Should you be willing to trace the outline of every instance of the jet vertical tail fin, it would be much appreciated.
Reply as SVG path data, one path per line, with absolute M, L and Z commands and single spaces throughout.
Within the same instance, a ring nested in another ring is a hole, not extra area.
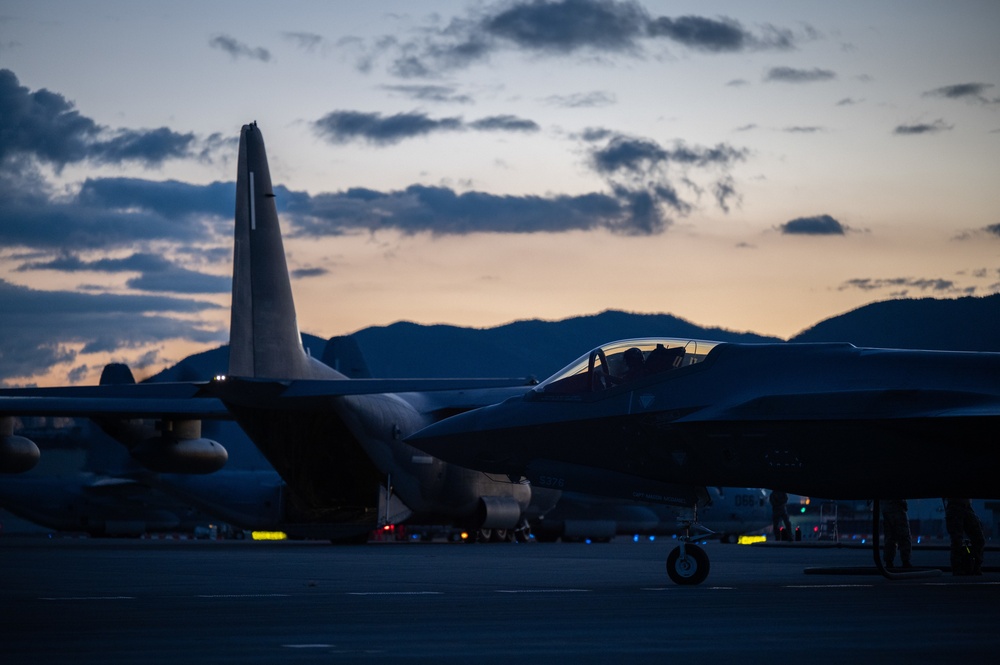
M 263 139 L 254 123 L 242 126 L 239 152 L 235 215 L 234 259 L 231 321 L 229 374 L 235 376 L 281 379 L 344 378 L 307 354 L 301 341 Z

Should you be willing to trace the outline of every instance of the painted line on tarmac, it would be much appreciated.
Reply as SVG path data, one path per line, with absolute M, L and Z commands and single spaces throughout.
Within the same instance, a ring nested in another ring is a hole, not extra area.
M 347 592 L 346 595 L 365 596 L 396 596 L 419 595 L 443 595 L 443 592 L 433 591 L 388 591 L 386 592 Z
M 505 590 L 503 589 L 495 590 L 496 593 L 519 594 L 544 593 L 567 593 L 590 592 L 590 589 L 521 589 Z
M 136 597 L 126 596 L 80 596 L 78 597 L 40 597 L 39 600 L 52 601 L 82 601 L 105 600 L 132 600 Z
M 200 594 L 195 597 L 202 598 L 260 598 L 283 597 L 288 597 L 290 594 L 271 593 L 273 594 Z
M 641 591 L 648 591 L 655 592 L 670 591 L 683 588 L 682 586 L 672 586 L 670 587 L 652 587 L 640 588 Z M 738 587 L 726 586 L 708 586 L 699 588 L 707 591 L 714 590 L 736 590 Z
M 953 582 L 931 582 L 923 583 L 924 586 L 957 586 L 980 585 L 980 586 L 987 585 L 1000 585 L 1000 582 L 994 581 L 955 581 Z
M 873 584 L 818 584 L 814 585 L 785 585 L 781 588 L 803 589 L 848 588 L 870 588 L 874 586 Z

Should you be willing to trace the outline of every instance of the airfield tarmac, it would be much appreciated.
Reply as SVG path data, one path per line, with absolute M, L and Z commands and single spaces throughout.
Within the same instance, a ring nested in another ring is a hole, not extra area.
M 678 587 L 667 579 L 663 563 L 674 542 L 620 539 L 608 544 L 515 544 L 377 543 L 361 546 L 336 546 L 313 542 L 264 542 L 5 538 L 0 539 L 0 651 L 3 663 L 133 663 L 466 662 L 672 662 L 709 656 L 748 662 L 823 662 L 994 663 L 1000 653 L 1000 574 L 891 581 L 873 574 L 805 574 L 806 569 L 873 567 L 870 549 L 706 544 L 712 571 L 702 586 Z M 948 551 L 917 549 L 913 559 L 918 566 L 948 565 Z M 1000 561 L 1000 552 L 987 551 L 987 566 Z

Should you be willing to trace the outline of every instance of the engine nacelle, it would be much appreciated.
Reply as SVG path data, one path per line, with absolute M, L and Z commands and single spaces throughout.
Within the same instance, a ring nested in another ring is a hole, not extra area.
M 130 449 L 131 456 L 144 466 L 153 471 L 163 473 L 207 474 L 220 470 L 228 459 L 228 453 L 222 445 L 215 441 L 203 438 L 179 439 L 169 434 L 144 440 Z
M 40 458 L 40 450 L 32 440 L 11 434 L 0 435 L 0 473 L 20 473 L 30 470 L 35 467 Z
M 480 528 L 489 529 L 512 529 L 518 527 L 521 521 L 521 506 L 515 498 L 508 496 L 481 496 L 477 508 L 476 519 Z

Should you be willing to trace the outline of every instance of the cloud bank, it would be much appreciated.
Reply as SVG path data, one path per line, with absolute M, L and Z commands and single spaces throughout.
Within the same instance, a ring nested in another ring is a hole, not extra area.
M 367 72 L 375 61 L 388 52 L 389 72 L 401 78 L 436 77 L 448 71 L 486 62 L 495 54 L 511 51 L 549 57 L 563 57 L 582 54 L 622 55 L 642 57 L 647 46 L 665 44 L 710 54 L 733 53 L 766 50 L 784 51 L 794 48 L 799 38 L 790 30 L 767 24 L 752 30 L 736 20 L 728 17 L 710 18 L 692 15 L 675 17 L 651 15 L 643 5 L 630 0 L 534 0 L 499 4 L 473 9 L 442 26 L 432 25 L 421 26 L 416 37 L 409 40 L 386 36 L 377 40 L 359 61 L 358 68 Z M 810 36 L 814 32 L 807 27 L 803 30 Z

